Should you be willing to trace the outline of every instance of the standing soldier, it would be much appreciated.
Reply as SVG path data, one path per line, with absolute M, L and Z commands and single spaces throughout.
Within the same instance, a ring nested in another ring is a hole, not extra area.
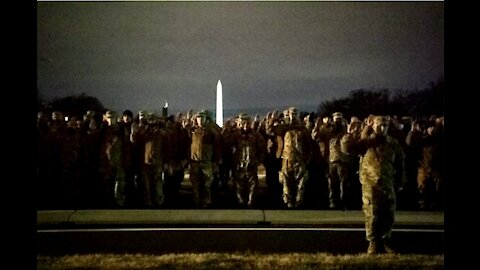
M 274 132 L 280 124 L 279 116 L 277 111 L 269 112 L 266 117 L 264 123 L 260 128 L 260 133 L 263 135 L 266 142 L 266 153 L 265 158 L 263 162 L 265 169 L 265 179 L 267 186 L 271 199 L 272 205 L 274 208 L 281 207 L 283 203 L 282 198 L 282 187 L 279 181 L 279 173 L 281 166 L 281 159 L 279 155 L 277 157 L 278 141 Z
M 328 180 L 330 207 L 331 209 L 340 208 L 344 208 L 347 206 L 346 201 L 348 197 L 347 193 L 348 185 L 347 179 L 348 173 L 348 162 L 347 157 L 341 150 L 341 141 L 347 130 L 346 122 L 342 113 L 338 112 L 332 113 L 333 123 L 333 127 L 329 136 L 329 176 Z
M 218 165 L 221 159 L 220 134 L 214 126 L 215 124 L 211 122 L 209 112 L 205 110 L 202 110 L 196 114 L 196 126 L 190 133 L 191 138 L 190 161 L 190 180 L 192 184 L 195 207 L 207 208 L 211 206 L 212 202 L 211 186 L 214 179 L 214 167 L 218 168 Z
M 359 140 L 361 135 L 362 129 L 361 124 L 363 123 L 355 116 L 351 118 L 351 121 L 347 128 L 347 133 L 342 137 L 341 144 L 341 149 L 342 153 L 346 156 L 348 172 L 347 176 L 347 180 L 349 189 L 349 195 L 346 202 L 349 209 L 350 208 L 358 209 L 362 206 L 358 204 L 361 203 L 361 187 L 358 176 L 359 162 L 359 155 L 358 155 L 351 151 L 351 144 Z
M 83 154 L 83 138 L 78 127 L 76 117 L 72 117 L 68 123 L 63 137 L 60 155 L 62 163 L 62 196 L 63 208 L 70 209 L 78 209 L 80 205 L 80 199 L 82 199 L 80 195 L 80 171 Z
M 363 210 L 366 220 L 366 239 L 369 241 L 368 254 L 374 254 L 382 252 L 393 253 L 394 251 L 388 246 L 394 221 L 394 214 L 396 206 L 396 201 L 395 192 L 402 189 L 406 179 L 404 162 L 405 156 L 401 146 L 397 140 L 391 136 L 387 135 L 388 127 L 388 122 L 385 116 L 376 116 L 369 119 L 362 132 L 360 140 L 355 145 L 355 149 L 362 155 L 360 163 L 360 179 L 362 186 L 362 192 Z
M 234 173 L 233 171 L 234 182 L 236 189 L 236 195 L 238 203 L 242 206 L 253 207 L 255 189 L 258 183 L 258 167 L 263 160 L 266 147 L 265 141 L 261 135 L 256 131 L 252 129 L 252 122 L 250 117 L 242 112 L 237 119 L 237 128 L 235 132 L 232 136 L 233 147 L 234 151 L 233 162 Z
M 188 164 L 188 153 L 190 144 L 188 135 L 188 131 L 182 128 L 182 115 L 178 114 L 176 121 L 173 115 L 168 117 L 166 123 L 166 128 L 168 139 L 167 151 L 168 151 L 170 158 L 169 166 L 166 173 L 164 173 L 164 183 L 165 203 L 170 207 L 176 206 L 178 204 L 177 200 L 178 196 L 184 176 L 185 169 Z
M 134 164 L 134 148 L 133 144 L 130 139 L 131 135 L 133 119 L 133 112 L 129 110 L 125 110 L 122 116 L 122 120 L 119 124 L 120 128 L 120 133 L 122 141 L 122 164 L 125 174 L 126 179 L 125 184 L 125 192 L 126 200 L 125 205 L 131 207 L 136 207 L 138 203 L 138 194 L 137 189 L 138 185 L 135 181 Z
M 232 146 L 234 142 L 234 136 L 232 135 L 236 133 L 236 127 L 234 121 L 229 119 L 228 121 L 225 121 L 224 125 L 221 131 L 222 143 L 222 163 L 219 167 L 220 187 L 221 190 L 226 191 L 228 190 L 228 184 L 232 176 L 234 168 L 233 167 L 233 155 Z
M 107 111 L 104 115 L 104 121 L 100 130 L 100 136 L 101 140 L 100 149 L 100 171 L 102 187 L 102 193 L 105 206 L 109 207 L 114 205 L 117 206 L 123 206 L 125 199 L 124 189 L 125 183 L 125 175 L 122 164 L 122 143 L 120 131 L 116 118 L 116 113 L 112 111 Z
M 164 204 L 164 197 L 163 186 L 164 184 L 163 173 L 168 166 L 169 159 L 170 159 L 167 146 L 169 142 L 167 134 L 164 128 L 160 126 L 159 120 L 154 113 L 149 113 L 147 117 L 147 124 L 144 129 L 141 130 L 138 135 L 141 136 L 144 143 L 144 152 L 141 169 L 142 171 L 141 181 L 143 201 L 144 205 L 149 208 L 153 207 L 158 208 Z
M 282 166 L 279 175 L 279 180 L 283 185 L 283 199 L 288 208 L 297 208 L 301 206 L 304 198 L 305 184 L 308 179 L 307 165 L 311 157 L 311 152 L 310 135 L 299 118 L 298 110 L 294 107 L 290 107 L 286 113 L 288 113 L 285 118 L 285 124 L 278 126 L 276 133 L 278 141 L 277 157 L 282 157 Z
M 437 201 L 440 196 L 438 196 L 440 186 L 442 181 L 441 178 L 441 156 L 440 152 L 442 140 L 440 127 L 432 121 L 426 123 L 425 129 L 421 130 L 417 125 L 413 126 L 411 131 L 408 134 L 406 140 L 407 145 L 418 148 L 421 152 L 421 155 L 418 162 L 417 182 L 418 194 L 418 203 L 421 210 L 430 210 L 435 209 L 440 201 Z
M 315 124 L 313 128 L 311 133 L 311 137 L 316 144 L 314 154 L 317 152 L 318 156 L 314 155 L 312 160 L 315 164 L 316 173 L 319 177 L 318 181 L 319 185 L 320 201 L 321 205 L 328 205 L 329 199 L 329 188 L 328 190 L 329 180 L 329 135 L 332 131 L 333 125 L 329 116 L 325 115 L 316 119 Z
M 97 208 L 101 206 L 102 198 L 102 187 L 100 179 L 100 147 L 101 145 L 100 130 L 96 120 L 88 117 L 88 112 L 84 117 L 83 125 L 81 128 L 84 139 L 83 163 L 81 170 L 81 193 L 83 198 L 82 201 L 83 206 L 87 208 Z
M 48 122 L 48 131 L 46 140 L 47 144 L 46 159 L 47 163 L 46 165 L 47 171 L 45 187 L 48 192 L 46 198 L 48 201 L 48 205 L 52 210 L 61 206 L 62 188 L 62 162 L 61 158 L 62 146 L 66 130 L 66 125 L 63 113 L 59 111 L 52 112 L 51 121 Z

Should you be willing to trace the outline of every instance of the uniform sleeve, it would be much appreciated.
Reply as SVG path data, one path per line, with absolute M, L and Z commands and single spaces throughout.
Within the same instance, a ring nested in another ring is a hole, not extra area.
M 351 134 L 346 134 L 342 137 L 341 142 L 340 149 L 343 154 L 348 155 L 351 153 L 351 152 L 352 136 Z

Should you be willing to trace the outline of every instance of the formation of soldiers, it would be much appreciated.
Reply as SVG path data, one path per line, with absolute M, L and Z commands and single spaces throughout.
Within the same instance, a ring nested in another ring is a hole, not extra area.
M 50 114 L 39 112 L 37 116 L 37 179 L 38 205 L 40 209 L 83 208 L 157 208 L 173 206 L 179 198 L 180 187 L 187 174 L 192 186 L 194 207 L 199 208 L 218 207 L 212 199 L 219 190 L 232 186 L 238 207 L 262 207 L 255 201 L 258 188 L 258 167 L 264 165 L 270 203 L 279 208 L 300 208 L 359 209 L 373 201 L 368 195 L 373 193 L 369 179 L 396 184 L 386 188 L 393 192 L 400 207 L 411 209 L 443 209 L 443 116 L 414 121 L 409 117 L 369 117 L 361 120 L 353 115 L 348 122 L 340 111 L 331 115 L 300 114 L 296 108 L 292 107 L 282 112 L 270 112 L 262 119 L 257 115 L 253 117 L 243 113 L 226 121 L 222 128 L 215 124 L 209 111 L 180 113 L 176 116 L 161 117 L 141 110 L 136 117 L 128 109 L 120 115 L 108 110 L 102 114 L 88 110 L 81 119 L 73 117 L 66 121 L 62 112 L 56 111 Z M 368 142 L 368 136 L 374 134 L 375 126 L 387 126 L 388 132 L 383 146 L 375 146 L 379 139 Z

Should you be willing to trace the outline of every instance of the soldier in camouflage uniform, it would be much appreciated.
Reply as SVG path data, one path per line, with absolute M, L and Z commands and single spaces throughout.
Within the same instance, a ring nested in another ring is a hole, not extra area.
M 355 145 L 356 151 L 361 154 L 360 167 L 360 179 L 362 186 L 363 211 L 366 219 L 366 239 L 369 241 L 368 254 L 373 254 L 381 252 L 394 253 L 388 244 L 391 234 L 394 221 L 394 214 L 396 206 L 396 191 L 401 190 L 406 180 L 404 161 L 405 157 L 402 147 L 396 139 L 387 135 L 388 127 L 388 122 L 386 118 L 382 116 L 376 116 L 370 119 L 362 131 L 361 138 Z
M 441 150 L 442 138 L 440 127 L 432 121 L 426 123 L 426 126 L 423 130 L 417 125 L 412 126 L 412 130 L 408 134 L 406 138 L 407 145 L 417 148 L 421 154 L 418 163 L 417 180 L 418 196 L 418 203 L 421 210 L 431 210 L 436 208 L 440 202 L 439 196 L 442 179 L 441 174 Z
M 346 208 L 348 196 L 347 194 L 349 185 L 347 181 L 348 171 L 348 162 L 347 157 L 341 150 L 341 141 L 347 130 L 346 123 L 342 113 L 338 112 L 332 113 L 333 122 L 333 126 L 328 135 L 327 134 L 329 145 L 329 176 L 328 181 L 330 208 Z
M 67 127 L 63 135 L 60 154 L 62 165 L 62 208 L 71 209 L 79 209 L 81 197 L 80 194 L 80 171 L 83 154 L 83 138 L 78 127 L 76 117 L 72 117 L 70 121 L 67 123 Z
M 313 152 L 312 162 L 315 164 L 314 169 L 316 170 L 313 175 L 318 175 L 318 180 L 320 197 L 320 201 L 321 205 L 329 205 L 329 188 L 328 188 L 330 176 L 329 175 L 329 134 L 333 131 L 333 126 L 330 116 L 325 115 L 316 119 L 315 124 L 311 132 L 311 137 L 314 142 L 314 147 L 316 148 Z
M 122 164 L 122 137 L 120 133 L 120 129 L 116 120 L 116 113 L 112 111 L 107 111 L 104 116 L 104 121 L 100 129 L 100 155 L 99 155 L 101 183 L 102 183 L 102 194 L 105 207 L 119 206 L 123 206 L 125 199 L 124 189 L 125 185 L 125 173 Z
M 119 124 L 120 128 L 120 133 L 122 141 L 122 164 L 125 174 L 126 178 L 125 187 L 125 195 L 126 197 L 125 206 L 132 207 L 137 207 L 139 198 L 138 193 L 138 184 L 135 180 L 134 163 L 134 146 L 130 139 L 131 135 L 133 120 L 133 113 L 129 110 L 125 110 L 122 116 L 122 120 Z
M 357 209 L 361 208 L 361 186 L 358 175 L 359 165 L 359 156 L 351 152 L 351 143 L 359 140 L 361 135 L 362 130 L 361 121 L 355 116 L 351 118 L 351 121 L 347 128 L 347 133 L 342 137 L 341 144 L 341 152 L 345 155 L 347 162 L 348 170 L 347 177 L 347 181 L 349 186 L 349 191 L 346 203 L 348 208 Z
M 258 167 L 262 161 L 263 161 L 266 149 L 266 144 L 264 138 L 256 131 L 252 129 L 252 122 L 250 117 L 242 112 L 237 118 L 237 128 L 232 137 L 233 147 L 234 151 L 233 158 L 233 179 L 236 189 L 236 195 L 239 205 L 244 207 L 246 206 L 253 207 L 255 189 L 258 184 Z
M 203 110 L 196 114 L 196 125 L 190 133 L 191 138 L 190 159 L 190 180 L 192 184 L 195 207 L 205 208 L 210 207 L 212 202 L 211 186 L 214 180 L 214 167 L 218 168 L 218 165 L 221 159 L 220 135 L 211 119 L 210 112 Z
M 44 187 L 47 192 L 46 198 L 47 207 L 54 209 L 61 206 L 62 192 L 62 155 L 61 155 L 64 137 L 66 132 L 66 125 L 63 113 L 59 111 L 52 112 L 51 121 L 48 122 L 48 130 L 46 140 L 46 154 L 45 158 L 46 162 L 46 171 Z
M 285 118 L 285 124 L 279 125 L 273 133 L 276 134 L 278 142 L 277 157 L 282 157 L 282 166 L 279 175 L 279 180 L 283 185 L 283 199 L 288 208 L 297 208 L 301 206 L 304 198 L 305 184 L 308 178 L 307 164 L 310 162 L 312 145 L 310 139 L 310 134 L 300 120 L 298 111 L 295 107 L 288 108 L 288 114 Z M 272 130 L 267 132 L 271 134 Z
M 170 159 L 168 148 L 169 142 L 167 133 L 160 123 L 156 115 L 150 112 L 147 116 L 147 125 L 139 131 L 139 135 L 143 137 L 142 140 L 144 143 L 144 153 L 142 165 L 142 177 L 141 175 L 143 203 L 148 208 L 153 207 L 157 208 L 164 204 L 164 195 L 163 188 L 164 182 L 163 173 L 168 166 L 168 163 Z
M 265 179 L 267 186 L 269 192 L 271 205 L 275 208 L 281 207 L 283 205 L 282 194 L 283 193 L 282 188 L 283 188 L 279 180 L 279 173 L 281 166 L 281 160 L 280 156 L 277 156 L 278 142 L 275 133 L 268 133 L 268 131 L 272 131 L 276 130 L 278 125 L 280 125 L 280 121 L 279 116 L 277 111 L 267 113 L 263 123 L 260 127 L 259 131 L 263 136 L 266 142 L 266 153 L 265 158 L 263 162 L 265 169 Z
M 182 115 L 178 114 L 176 120 L 172 115 L 167 118 L 166 127 L 169 142 L 167 148 L 170 158 L 169 166 L 167 169 L 167 173 L 164 173 L 165 182 L 164 183 L 165 203 L 170 207 L 176 206 L 179 192 L 181 187 L 181 184 L 184 179 L 185 173 L 185 169 L 188 164 L 188 155 L 190 143 L 188 133 L 188 131 L 181 126 L 182 122 Z
M 233 145 L 235 139 L 233 135 L 237 132 L 236 123 L 232 120 L 225 121 L 225 122 L 221 131 L 222 143 L 222 163 L 219 167 L 220 186 L 221 190 L 226 191 L 228 190 L 228 184 L 233 175 L 233 169 L 234 171 L 233 162 L 233 153 L 232 149 Z

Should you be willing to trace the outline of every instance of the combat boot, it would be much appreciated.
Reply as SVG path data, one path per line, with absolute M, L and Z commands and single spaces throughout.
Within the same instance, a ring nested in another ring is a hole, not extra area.
M 395 252 L 390 246 L 387 242 L 388 241 L 384 241 L 383 244 L 384 251 L 389 254 L 394 254 Z
M 378 245 L 377 241 L 373 240 L 369 242 L 369 245 L 367 250 L 367 254 L 371 255 L 374 254 L 378 254 Z

